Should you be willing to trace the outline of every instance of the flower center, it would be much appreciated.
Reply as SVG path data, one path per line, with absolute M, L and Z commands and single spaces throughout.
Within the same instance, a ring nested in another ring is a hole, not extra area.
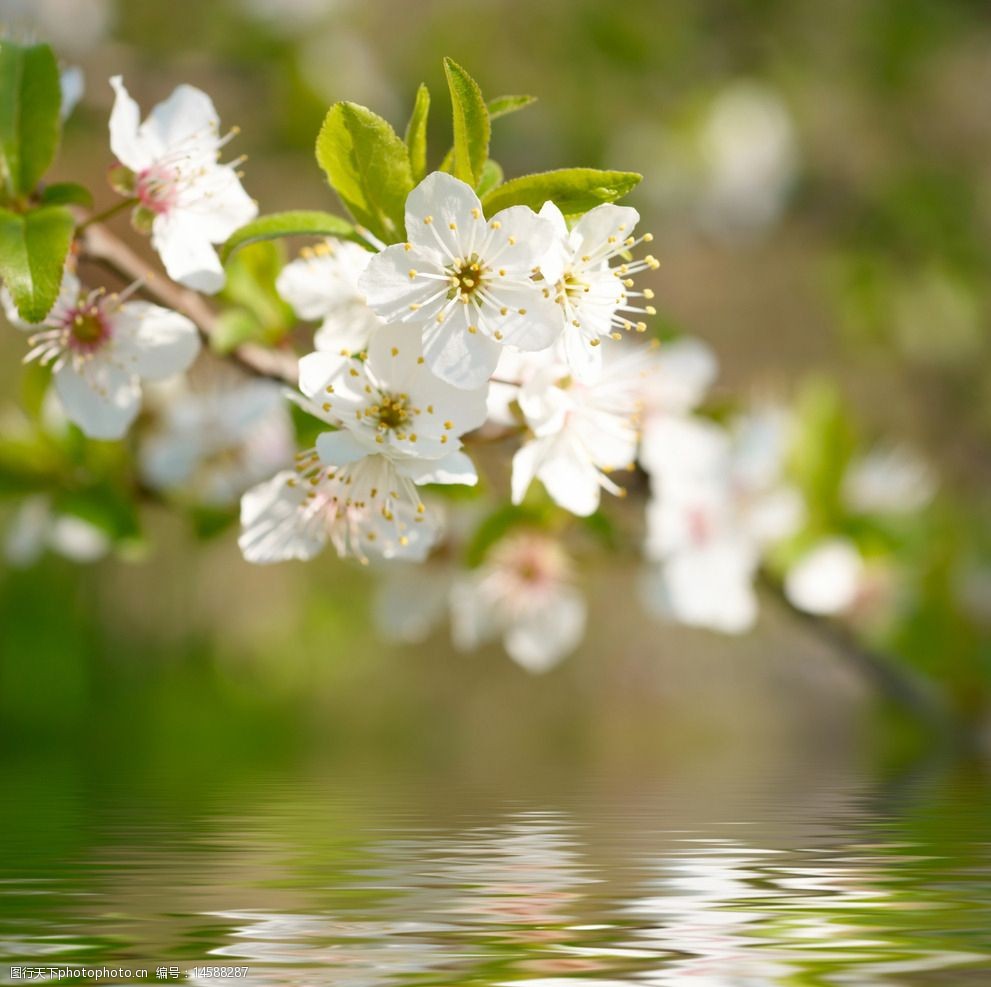
M 68 331 L 67 343 L 70 348 L 79 353 L 88 354 L 96 351 L 110 338 L 111 332 L 110 324 L 97 302 L 83 302 L 68 314 L 65 324 Z
M 370 406 L 365 411 L 365 415 L 376 421 L 379 431 L 392 431 L 400 428 L 409 422 L 411 413 L 409 396 L 405 394 L 382 394 L 378 403 Z
M 575 303 L 579 301 L 584 294 L 588 293 L 590 289 L 588 284 L 580 279 L 572 270 L 565 273 L 559 286 L 559 295 L 563 294 L 570 302 Z
M 156 215 L 164 214 L 171 210 L 176 203 L 178 195 L 177 180 L 178 174 L 175 169 L 159 164 L 155 164 L 136 175 L 135 193 L 141 205 Z
M 465 302 L 477 294 L 484 285 L 488 269 L 477 255 L 473 253 L 468 257 L 455 262 L 452 266 L 447 269 L 451 279 L 451 288 L 448 294 L 449 300 L 459 296 Z

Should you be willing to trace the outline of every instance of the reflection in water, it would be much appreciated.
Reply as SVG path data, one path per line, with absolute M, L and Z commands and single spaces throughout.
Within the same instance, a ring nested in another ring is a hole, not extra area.
M 246 966 L 253 984 L 352 987 L 416 984 L 640 985 L 887 984 L 929 983 L 982 984 L 991 979 L 991 852 L 984 829 L 988 799 L 984 789 L 885 808 L 884 798 L 862 791 L 839 791 L 812 810 L 793 804 L 754 805 L 752 821 L 692 821 L 675 814 L 670 796 L 586 794 L 485 804 L 463 801 L 459 790 L 390 799 L 323 797 L 324 786 L 282 783 L 216 800 L 190 820 L 149 804 L 121 806 L 108 791 L 87 807 L 42 799 L 37 808 L 63 842 L 46 857 L 31 825 L 2 833 L 10 855 L 0 867 L 0 961 L 40 962 Z M 59 804 L 81 824 L 63 829 Z M 213 985 L 231 981 L 201 974 L 190 982 Z

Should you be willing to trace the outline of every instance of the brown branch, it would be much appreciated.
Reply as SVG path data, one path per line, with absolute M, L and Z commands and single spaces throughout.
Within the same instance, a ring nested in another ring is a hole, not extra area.
M 180 286 L 149 268 L 148 264 L 126 244 L 101 224 L 92 224 L 81 230 L 79 238 L 82 258 L 101 265 L 128 283 L 140 281 L 142 292 L 163 305 L 187 316 L 197 327 L 204 341 L 209 345 L 216 327 L 217 314 L 200 294 Z M 246 342 L 225 356 L 247 373 L 295 386 L 297 378 L 297 358 L 289 351 L 269 349 Z
M 885 697 L 910 712 L 941 734 L 950 735 L 959 731 L 955 719 L 943 696 L 934 684 L 917 673 L 902 660 L 864 645 L 849 626 L 835 619 L 808 613 L 795 606 L 787 597 L 780 582 L 763 571 L 759 578 L 767 594 L 791 620 L 825 643 Z

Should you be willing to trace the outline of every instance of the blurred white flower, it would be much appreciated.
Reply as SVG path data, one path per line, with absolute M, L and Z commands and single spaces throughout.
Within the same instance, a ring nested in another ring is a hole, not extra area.
M 353 557 L 366 564 L 370 558 L 424 560 L 437 535 L 436 522 L 426 514 L 423 505 L 408 478 L 400 477 L 393 462 L 375 454 L 329 470 L 319 463 L 303 462 L 312 472 L 285 471 L 248 491 L 241 499 L 241 535 L 238 542 L 245 560 L 261 565 L 293 559 L 306 560 L 313 558 L 330 542 L 341 557 Z
M 534 351 L 550 347 L 561 331 L 550 292 L 533 279 L 532 272 L 551 245 L 555 233 L 552 224 L 523 205 L 505 209 L 487 221 L 476 193 L 465 183 L 438 171 L 427 176 L 409 195 L 406 207 L 407 244 L 392 244 L 372 257 L 359 283 L 374 311 L 386 321 L 408 323 L 422 334 L 423 355 L 429 368 L 440 378 L 457 387 L 471 389 L 483 386 L 495 368 L 503 345 Z
M 528 671 L 536 673 L 547 671 L 577 647 L 584 634 L 586 619 L 586 602 L 574 583 L 573 565 L 563 547 L 551 537 L 535 531 L 509 535 L 491 549 L 483 565 L 454 584 L 450 597 L 453 640 L 459 650 L 473 650 L 489 639 L 500 637 L 509 656 Z
M 373 604 L 373 613 L 376 629 L 385 639 L 400 643 L 419 643 L 425 640 L 448 615 L 450 593 L 458 570 L 448 559 L 435 560 L 431 558 L 422 564 L 391 564 L 382 575 L 376 588 Z
M 600 374 L 602 365 L 601 345 L 603 338 L 618 338 L 621 330 L 646 331 L 640 316 L 656 314 L 653 306 L 640 304 L 638 299 L 651 299 L 654 293 L 648 289 L 642 292 L 633 291 L 632 276 L 645 269 L 658 267 L 657 261 L 649 255 L 641 261 L 625 259 L 634 246 L 652 239 L 649 233 L 637 238 L 632 235 L 640 216 L 634 208 L 603 204 L 587 212 L 570 231 L 561 210 L 549 200 L 539 214 L 551 223 L 556 234 L 550 252 L 539 262 L 543 277 L 551 285 L 561 327 L 561 337 L 564 359 L 572 373 L 581 381 L 592 381 Z M 621 263 L 610 267 L 610 260 L 621 257 Z
M 179 494 L 205 506 L 223 506 L 234 502 L 246 489 L 292 463 L 295 435 L 281 388 L 273 382 L 247 378 L 239 373 L 227 375 L 217 370 L 204 380 L 182 381 L 176 386 L 160 388 L 154 395 L 157 413 L 154 425 L 140 443 L 140 465 L 144 480 L 151 488 Z
M 534 478 L 539 479 L 555 503 L 579 516 L 591 515 L 598 508 L 601 488 L 620 496 L 623 490 L 608 477 L 608 471 L 632 468 L 638 443 L 637 418 L 643 377 L 649 366 L 650 347 L 623 347 L 615 343 L 606 353 L 601 375 L 590 383 L 575 379 L 564 364 L 552 362 L 535 373 L 519 390 L 516 399 L 533 436 L 513 456 L 512 503 L 520 504 Z
M 210 97 L 190 85 L 179 85 L 168 99 L 156 105 L 142 123 L 139 110 L 118 75 L 109 80 L 117 96 L 110 118 L 110 144 L 115 157 L 131 174 L 125 184 L 138 202 L 135 214 L 150 226 L 152 242 L 171 278 L 192 288 L 212 294 L 224 285 L 224 271 L 213 245 L 224 242 L 235 230 L 257 216 L 257 206 L 242 187 L 235 163 L 220 164 L 220 151 L 237 130 L 221 136 L 218 116 Z
M 111 546 L 106 533 L 78 516 L 55 513 L 48 496 L 38 495 L 25 500 L 10 523 L 4 545 L 4 556 L 12 566 L 24 567 L 34 564 L 47 549 L 75 562 L 86 563 L 97 561 L 107 555 Z
M 77 66 L 70 66 L 63 69 L 60 74 L 61 103 L 60 108 L 60 116 L 63 123 L 67 120 L 83 97 L 85 90 L 85 77 L 81 68 Z
M 28 341 L 32 348 L 24 359 L 52 365 L 56 392 L 68 417 L 93 439 L 118 439 L 126 433 L 141 407 L 141 380 L 161 380 L 186 371 L 199 351 L 200 343 L 195 325 L 183 315 L 144 301 L 125 301 L 125 296 L 107 295 L 98 290 L 84 295 L 77 276 L 66 270 L 57 302 L 41 324 L 28 324 L 21 321 L 6 291 L 3 298 L 8 319 L 17 327 L 33 332 Z
M 781 474 L 787 443 L 788 421 L 775 409 L 766 409 L 740 419 L 732 434 L 711 423 L 686 418 L 672 419 L 655 432 L 655 442 L 665 441 L 664 450 L 652 450 L 648 458 L 658 460 L 664 468 L 652 472 L 652 497 L 648 505 L 645 553 L 651 564 L 641 581 L 642 595 L 647 610 L 662 618 L 736 634 L 752 628 L 758 612 L 753 582 L 764 547 L 795 532 L 802 521 L 803 506 L 798 492 L 784 483 Z
M 843 613 L 853 608 L 864 590 L 867 572 L 863 558 L 855 545 L 847 539 L 838 537 L 822 540 L 800 558 L 787 573 L 784 587 L 787 598 L 796 607 L 810 613 L 820 615 L 833 615 Z
M 337 352 L 356 353 L 366 348 L 373 332 L 383 323 L 367 305 L 364 295 L 358 287 L 358 280 L 373 255 L 354 242 L 328 240 L 313 249 L 304 250 L 300 258 L 286 265 L 280 273 L 276 282 L 276 290 L 289 303 L 300 318 L 310 320 L 323 320 L 314 338 L 315 349 Z
M 930 503 L 936 492 L 937 482 L 935 474 L 926 463 L 903 446 L 876 449 L 852 464 L 844 478 L 844 497 L 848 505 L 857 512 L 887 514 L 909 514 L 923 509 Z
M 704 227 L 718 234 L 730 236 L 758 233 L 778 220 L 793 182 L 797 167 L 797 145 L 791 116 L 780 96 L 768 86 L 750 82 L 737 82 L 721 92 L 712 104 L 699 136 L 704 175 L 699 206 L 700 221 Z

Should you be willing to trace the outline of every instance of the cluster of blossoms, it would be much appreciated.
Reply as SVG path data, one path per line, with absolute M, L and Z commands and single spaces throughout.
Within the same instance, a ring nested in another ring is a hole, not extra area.
M 722 425 L 699 412 L 717 370 L 713 354 L 698 340 L 644 341 L 653 293 L 635 280 L 658 261 L 635 253 L 651 236 L 637 234 L 638 212 L 608 201 L 569 217 L 553 201 L 486 212 L 473 186 L 440 170 L 426 175 L 405 197 L 405 241 L 387 244 L 360 227 L 351 239 L 327 239 L 281 268 L 273 289 L 301 320 L 318 322 L 311 351 L 298 362 L 298 389 L 247 377 L 200 350 L 204 330 L 184 314 L 138 298 L 140 280 L 117 294 L 83 288 L 70 255 L 56 302 L 41 323 L 24 323 L 5 290 L 8 318 L 31 334 L 26 358 L 50 367 L 61 413 L 92 439 L 120 439 L 139 418 L 138 473 L 142 487 L 166 499 L 213 509 L 240 503 L 240 550 L 253 564 L 310 559 L 327 547 L 364 563 L 398 563 L 385 568 L 376 605 L 382 628 L 401 641 L 420 640 L 447 614 L 456 646 L 467 650 L 498 637 L 514 660 L 531 671 L 546 670 L 578 646 L 588 618 L 578 562 L 566 545 L 561 522 L 568 514 L 585 519 L 599 512 L 602 494 L 623 495 L 623 473 L 648 490 L 640 586 L 646 609 L 660 618 L 735 634 L 750 629 L 757 617 L 756 579 L 768 549 L 794 536 L 803 525 L 803 500 L 786 475 L 791 423 L 782 411 L 768 406 Z M 233 164 L 219 161 L 226 142 L 211 100 L 197 89 L 182 85 L 144 120 L 118 77 L 109 138 L 117 161 L 110 178 L 174 282 L 203 293 L 223 289 L 226 275 L 217 248 L 258 213 Z M 833 539 L 806 546 L 784 581 L 792 603 L 814 613 L 842 613 L 869 596 L 878 582 L 852 542 Z M 26 503 L 7 554 L 24 562 L 47 547 L 81 560 L 98 558 L 110 548 L 106 538 L 41 497 Z M 854 509 L 886 511 L 894 472 L 922 505 L 932 493 L 927 475 L 902 456 L 863 462 L 850 473 L 847 496 Z M 480 504 L 503 483 L 509 490 L 509 524 L 480 551 L 468 552 L 485 522 Z M 481 478 L 468 450 L 475 440 L 513 451 L 510 478 Z M 290 403 L 319 423 L 312 446 L 297 453 Z M 467 505 L 439 489 L 453 485 L 486 488 Z

